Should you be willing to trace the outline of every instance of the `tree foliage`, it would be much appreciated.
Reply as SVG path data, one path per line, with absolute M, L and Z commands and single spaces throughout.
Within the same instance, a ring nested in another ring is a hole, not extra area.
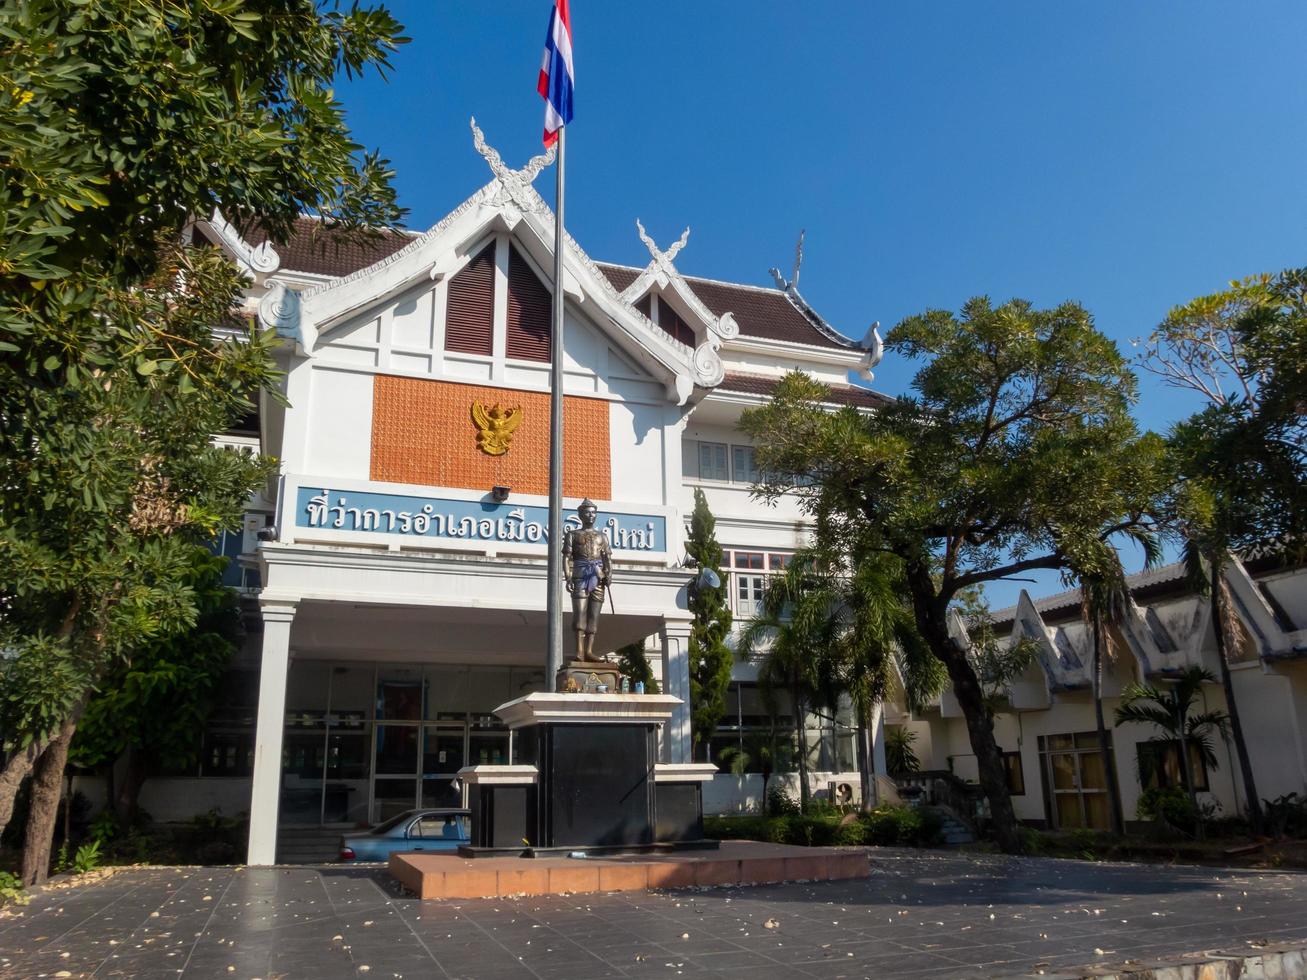
M 1307 345 L 1307 268 L 1233 281 L 1228 290 L 1198 298 L 1173 310 L 1150 337 L 1141 363 L 1173 386 L 1199 394 L 1206 404 L 1171 429 L 1167 448 L 1174 480 L 1169 509 L 1170 526 L 1181 537 L 1192 586 L 1209 598 L 1230 727 L 1240 763 L 1249 819 L 1255 833 L 1262 830 L 1262 812 L 1228 660 L 1241 643 L 1239 621 L 1223 575 L 1231 551 L 1288 550 L 1300 555 L 1307 549 Z
M 723 553 L 715 535 L 715 521 L 702 490 L 695 488 L 695 503 L 686 544 L 687 555 L 700 571 L 700 577 L 690 589 L 689 606 L 693 619 L 688 647 L 693 741 L 697 755 L 705 748 L 725 711 L 733 660 L 733 655 L 726 641 L 731 629 L 732 617 L 726 598 L 727 580 L 721 568 Z M 716 575 L 719 585 L 713 586 L 702 580 L 704 569 Z
M 970 300 L 958 315 L 939 309 L 905 319 L 887 336 L 887 350 L 922 363 L 913 380 L 914 395 L 867 414 L 853 408 L 825 412 L 818 403 L 830 400 L 822 385 L 798 373 L 781 381 L 773 404 L 746 414 L 743 424 L 758 446 L 759 464 L 769 476 L 763 493 L 799 492 L 822 540 L 842 543 L 856 554 L 890 553 L 900 560 L 919 635 L 946 668 L 963 711 L 1000 842 L 1009 851 L 1021 848 L 1002 763 L 974 665 L 948 634 L 946 611 L 962 590 L 1038 568 L 1062 569 L 1118 532 L 1148 523 L 1163 480 L 1160 439 L 1138 433 L 1128 411 L 1136 382 L 1116 346 L 1096 329 L 1088 312 L 1073 302 L 1042 311 L 1019 299 L 997 306 L 984 297 Z
M 88 768 L 112 763 L 129 750 L 140 755 L 144 776 L 157 769 L 183 769 L 195 766 L 200 740 L 220 680 L 237 649 L 243 631 L 235 593 L 221 582 L 227 559 L 195 547 L 185 582 L 191 588 L 197 613 L 193 628 L 167 634 L 128 652 L 104 677 L 84 713 L 69 756 L 77 764 Z
M 1115 712 L 1115 724 L 1142 724 L 1151 726 L 1158 731 L 1157 739 L 1178 741 L 1180 750 L 1180 768 L 1185 787 L 1196 807 L 1196 784 L 1190 768 L 1189 746 L 1196 747 L 1206 766 L 1217 769 L 1220 762 L 1215 750 L 1215 737 L 1224 737 L 1228 729 L 1228 715 L 1218 710 L 1200 711 L 1203 684 L 1216 682 L 1217 678 L 1200 666 L 1189 666 L 1166 688 L 1143 684 L 1132 684 L 1123 692 L 1121 702 Z
M 804 746 L 803 715 L 812 709 L 834 712 L 845 695 L 851 700 L 860 728 L 870 725 L 874 708 L 898 687 L 910 704 L 925 705 L 942 688 L 940 665 L 917 635 L 910 608 L 904 603 L 900 561 L 882 553 L 857 561 L 838 551 L 811 549 L 797 553 L 782 574 L 771 577 L 764 591 L 761 614 L 744 628 L 740 643 L 740 655 L 759 660 L 758 679 L 764 697 L 775 714 L 775 693 L 785 690 L 793 706 L 796 744 Z M 808 803 L 806 746 L 798 755 L 802 802 Z
M 659 687 L 646 654 L 644 641 L 639 641 L 618 649 L 618 666 L 621 674 L 629 678 L 633 687 L 636 682 L 643 682 L 645 694 L 659 694 Z
M 386 163 L 353 142 L 331 88 L 338 74 L 386 68 L 401 28 L 382 7 L 319 5 L 311 0 L 212 0 L 143 4 L 128 0 L 28 0 L 0 6 L 0 545 L 0 723 L 10 755 L 0 776 L 0 828 L 8 821 L 19 781 L 35 767 L 33 801 L 23 877 L 43 879 L 63 759 L 89 692 L 119 655 L 196 622 L 195 595 L 186 578 L 194 546 L 237 522 L 241 505 L 268 473 L 266 463 L 209 442 L 279 384 L 271 354 L 277 339 L 236 318 L 246 282 L 216 251 L 180 245 L 185 222 L 220 207 L 237 224 L 257 218 L 275 238 L 304 210 L 358 233 L 400 218 Z

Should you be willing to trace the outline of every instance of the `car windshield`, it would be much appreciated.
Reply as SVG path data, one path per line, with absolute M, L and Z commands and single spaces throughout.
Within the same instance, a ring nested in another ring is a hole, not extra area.
M 417 811 L 407 811 L 391 818 L 369 831 L 371 835 L 384 835 L 397 826 L 407 820 L 411 820 Z

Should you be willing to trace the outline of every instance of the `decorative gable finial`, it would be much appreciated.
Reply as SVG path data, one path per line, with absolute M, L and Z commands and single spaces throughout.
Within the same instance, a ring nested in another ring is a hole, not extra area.
M 859 347 L 865 352 L 858 366 L 858 373 L 865 380 L 869 382 L 874 380 L 873 368 L 879 364 L 883 357 L 884 351 L 884 345 L 878 329 L 880 325 L 879 321 L 875 321 L 868 329 L 867 333 L 859 343 Z
M 797 294 L 801 266 L 803 258 L 803 247 L 806 229 L 801 229 L 796 243 L 794 264 L 791 278 L 787 280 L 782 276 L 778 268 L 773 267 L 769 271 L 776 283 L 778 289 L 793 294 Z
M 513 170 L 506 165 L 497 150 L 486 142 L 482 131 L 472 116 L 470 121 L 474 147 L 484 158 L 500 186 L 499 192 L 489 203 L 496 205 L 511 203 L 523 211 L 534 211 L 543 208 L 543 203 L 532 187 L 532 183 L 541 170 L 553 162 L 556 154 L 556 145 L 550 147 L 545 153 L 533 156 L 521 170 Z
M 792 286 L 797 290 L 799 281 L 801 264 L 803 259 L 803 246 L 806 229 L 801 229 L 796 245 L 795 252 L 795 257 L 792 275 L 790 281 Z
M 676 277 L 676 272 L 673 264 L 676 256 L 687 245 L 690 228 L 687 226 L 678 240 L 671 245 L 665 252 L 659 249 L 655 243 L 647 233 L 638 217 L 636 223 L 639 237 L 649 251 L 655 265 L 663 272 L 670 277 Z

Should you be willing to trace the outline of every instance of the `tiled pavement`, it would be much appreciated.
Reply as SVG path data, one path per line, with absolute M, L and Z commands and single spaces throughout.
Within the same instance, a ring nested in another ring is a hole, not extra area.
M 850 977 L 1005 977 L 1060 973 L 1080 964 L 1102 964 L 1214 948 L 1251 950 L 1262 944 L 1307 940 L 1307 875 L 1010 858 L 876 849 L 869 879 L 700 891 L 424 902 L 397 894 L 381 868 L 145 869 L 125 871 L 99 883 L 44 892 L 21 912 L 0 917 L 0 978 L 95 977 L 313 980 L 419 978 L 490 980 L 595 980 L 608 977 L 827 978 Z

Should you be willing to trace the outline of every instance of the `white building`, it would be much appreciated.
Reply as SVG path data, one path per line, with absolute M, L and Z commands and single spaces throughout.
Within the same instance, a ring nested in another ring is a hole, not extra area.
M 233 573 L 257 602 L 258 620 L 207 733 L 198 770 L 149 782 L 141 804 L 158 819 L 176 819 L 216 806 L 226 813 L 251 812 L 250 863 L 274 861 L 278 827 L 366 824 L 416 805 L 456 805 L 455 773 L 465 764 L 508 761 L 515 747 L 492 709 L 520 694 L 544 688 L 549 338 L 554 218 L 531 184 L 542 160 L 511 171 L 474 133 L 494 178 L 426 233 L 389 233 L 373 245 L 342 244 L 308 218 L 288 243 L 270 243 L 214 217 L 192 233 L 223 248 L 254 277 L 249 309 L 283 337 L 286 407 L 268 399 L 232 442 L 255 445 L 280 461 L 278 479 L 223 550 L 239 559 Z M 782 374 L 798 368 L 829 384 L 832 402 L 872 407 L 882 398 L 847 381 L 852 371 L 869 378 L 880 349 L 873 331 L 859 344 L 830 328 L 789 285 L 767 288 L 683 277 L 673 264 L 686 236 L 663 252 L 639 229 L 652 257 L 644 269 L 596 263 L 572 240 L 565 256 L 565 508 L 592 497 L 615 550 L 614 605 L 604 616 L 599 644 L 608 651 L 644 639 L 665 691 L 683 699 L 661 736 L 664 761 L 689 762 L 687 583 L 682 541 L 696 486 L 705 489 L 729 563 L 734 614 L 744 620 L 756 608 L 764 576 L 805 541 L 797 503 L 769 506 L 750 499 L 754 452 L 736 425 L 744 409 L 764 403 Z M 851 732 L 831 720 L 812 719 L 814 761 L 855 783 Z M 759 712 L 749 664 L 742 664 L 723 738 L 742 739 Z M 760 780 L 726 777 L 706 795 L 709 809 L 741 806 Z M 507 439 L 482 432 L 478 420 L 511 412 L 516 423 Z
M 1081 618 L 1079 592 L 1068 592 L 1034 601 L 1023 591 L 1017 606 L 993 614 L 1000 637 L 1033 639 L 1039 648 L 1034 662 L 1010 687 L 995 718 L 995 735 L 1008 760 L 1009 784 L 1018 818 L 1032 825 L 1057 829 L 1110 827 L 1108 770 L 1099 747 L 1090 683 L 1092 639 Z M 1231 562 L 1226 573 L 1244 638 L 1231 663 L 1233 685 L 1259 796 L 1265 801 L 1307 789 L 1307 569 L 1263 559 Z M 1219 679 L 1220 671 L 1208 600 L 1189 591 L 1181 564 L 1130 576 L 1130 613 L 1120 627 L 1109 630 L 1112 653 L 1105 662 L 1104 709 L 1126 822 L 1134 821 L 1143 788 L 1180 784 L 1178 745 L 1150 726 L 1113 723 L 1123 688 L 1135 681 L 1163 688 L 1184 668 L 1198 664 Z M 899 706 L 887 710 L 887 724 L 916 733 L 913 749 L 924 770 L 952 773 L 963 781 L 976 781 L 976 763 L 957 701 L 946 691 L 928 711 L 913 715 Z M 1191 751 L 1200 802 L 1219 805 L 1219 816 L 1235 816 L 1246 807 L 1244 785 L 1233 743 L 1217 739 L 1218 767 L 1209 768 Z M 1199 711 L 1227 711 L 1224 689 L 1219 682 L 1204 684 Z

